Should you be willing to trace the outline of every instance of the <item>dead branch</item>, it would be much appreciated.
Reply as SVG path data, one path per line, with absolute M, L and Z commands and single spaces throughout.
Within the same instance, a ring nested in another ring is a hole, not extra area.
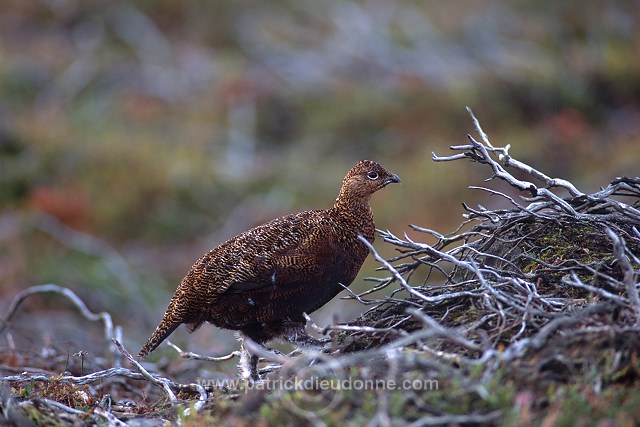
M 26 403 L 26 404 L 38 406 L 43 405 L 56 408 L 70 414 L 77 415 L 85 414 L 85 412 L 68 406 L 56 401 L 50 399 L 44 398 L 37 398 L 30 401 L 22 402 L 21 407 Z
M 471 186 L 508 201 L 509 209 L 472 208 L 464 204 L 467 221 L 448 236 L 424 227 L 411 227 L 436 239 L 434 244 L 421 243 L 407 236 L 399 237 L 388 231 L 377 230 L 385 242 L 396 247 L 401 254 L 385 261 L 370 244 L 366 245 L 389 277 L 376 279 L 381 289 L 395 282 L 399 287 L 391 293 L 406 292 L 405 304 L 416 307 L 405 310 L 421 322 L 422 328 L 374 349 L 355 354 L 334 355 L 343 367 L 383 358 L 391 350 L 413 346 L 445 372 L 447 364 L 454 362 L 459 366 L 484 366 L 482 379 L 489 381 L 499 369 L 543 351 L 560 354 L 572 351 L 569 344 L 585 331 L 611 336 L 610 329 L 599 331 L 603 316 L 615 311 L 620 323 L 617 328 L 640 337 L 637 327 L 640 302 L 637 286 L 640 244 L 640 216 L 637 207 L 640 196 L 640 178 L 619 178 L 597 193 L 585 194 L 567 180 L 551 177 L 511 157 L 508 148 L 493 146 L 469 109 L 481 141 L 469 136 L 470 144 L 451 147 L 457 154 L 445 158 L 433 154 L 433 161 L 443 162 L 467 159 L 490 167 L 491 175 L 488 181 L 498 178 L 522 193 L 521 201 L 491 188 Z M 400 303 L 387 296 L 366 312 L 365 320 Z M 352 330 L 341 328 L 341 334 L 366 334 L 368 324 L 364 322 Z M 425 283 L 411 283 L 417 270 L 427 268 Z M 509 170 L 517 170 L 532 180 L 515 178 Z M 611 197 L 618 196 L 637 201 L 633 205 Z M 410 365 L 409 357 L 402 352 L 398 360 Z M 470 388 L 481 389 L 483 385 L 471 381 Z M 361 297 L 370 291 L 351 297 L 367 304 Z M 630 317 L 634 319 L 632 327 L 624 323 Z M 464 383 L 470 379 L 455 377 Z M 620 272 L 613 270 L 613 260 Z M 424 286 L 427 280 L 435 286 Z
M 463 424 L 476 425 L 491 424 L 499 420 L 502 414 L 502 411 L 494 411 L 484 414 L 478 414 L 460 415 L 450 414 L 439 416 L 434 416 L 424 417 L 407 425 L 409 427 L 438 426 L 445 425 L 465 425 Z
M 70 300 L 84 318 L 90 321 L 99 321 L 103 323 L 105 340 L 110 344 L 111 353 L 114 357 L 116 365 L 119 365 L 119 358 L 115 349 L 111 344 L 111 340 L 121 337 L 121 329 L 118 327 L 114 328 L 113 322 L 111 316 L 108 312 L 93 313 L 79 297 L 70 289 L 53 284 L 45 284 L 47 285 L 33 286 L 21 292 L 14 297 L 9 306 L 4 317 L 0 322 L 0 334 L 4 331 L 15 313 L 24 300 L 33 295 L 44 293 L 55 293 L 63 296 Z
M 148 381 L 162 389 L 169 399 L 172 404 L 176 403 L 177 399 L 171 388 L 182 390 L 195 390 L 199 393 L 199 398 L 193 406 L 193 409 L 197 412 L 203 407 L 207 399 L 207 394 L 205 390 L 201 385 L 193 383 L 185 385 L 181 384 L 177 384 L 167 379 L 160 376 L 155 376 L 151 374 L 138 362 L 132 356 L 124 347 L 121 343 L 114 339 L 114 343 L 117 347 L 142 375 Z M 186 408 L 183 413 L 188 416 L 190 409 Z
M 21 427 L 24 426 L 30 426 L 32 423 L 30 419 L 24 414 L 20 407 L 20 402 L 12 396 L 10 387 L 8 385 L 7 381 L 0 381 L 0 414 L 1 416 L 0 421 L 6 422 L 8 424 Z
M 403 287 L 405 289 L 411 294 L 419 298 L 424 300 L 425 296 L 413 287 L 408 285 L 406 281 L 402 275 L 389 263 L 375 251 L 375 249 L 368 240 L 367 240 L 362 236 L 358 235 L 358 239 L 370 250 L 375 259 L 383 265 Z
M 606 233 L 613 242 L 613 252 L 620 267 L 624 274 L 623 281 L 627 291 L 627 295 L 634 310 L 636 315 L 636 326 L 640 321 L 640 297 L 638 293 L 637 282 L 637 274 L 630 262 L 627 256 L 628 250 L 626 246 L 625 240 L 612 231 L 610 228 L 606 228 Z M 633 257 L 633 253 L 629 255 Z
M 110 412 L 98 406 L 93 409 L 93 413 L 102 418 L 106 420 L 109 426 L 122 427 L 126 427 L 127 425 L 126 423 L 120 420 L 116 417 Z
M 244 337 L 243 344 L 249 352 L 249 353 L 267 361 L 274 362 L 280 364 L 284 364 L 290 358 L 280 353 L 267 348 L 257 343 L 248 337 Z
M 54 380 L 77 385 L 86 385 L 113 377 L 120 376 L 136 380 L 143 380 L 147 378 L 139 372 L 135 372 L 125 368 L 120 367 L 116 368 L 111 368 L 82 376 L 63 375 L 59 376 L 44 375 L 36 373 L 36 374 L 25 372 L 19 375 L 7 376 L 2 377 L 2 381 L 11 381 L 22 382 L 29 381 L 46 382 Z M 177 389 L 180 387 L 168 380 L 172 387 Z
M 214 362 L 228 361 L 234 357 L 240 357 L 240 351 L 234 351 L 226 355 L 217 357 L 209 356 L 202 355 L 191 352 L 186 352 L 173 343 L 167 339 L 166 344 L 178 352 L 181 358 Z
M 490 142 L 487 135 L 483 130 L 478 120 L 473 113 L 471 109 L 467 107 L 467 111 L 472 119 L 473 123 L 486 146 L 488 150 L 495 151 L 498 155 L 498 160 L 508 167 L 512 167 L 525 173 L 537 179 L 542 182 L 548 187 L 561 187 L 566 189 L 574 197 L 582 196 L 585 194 L 578 190 L 573 184 L 566 180 L 557 178 L 551 178 L 545 174 L 526 164 L 511 157 L 508 152 L 510 148 L 509 144 L 504 147 L 494 147 Z
M 140 363 L 136 361 L 133 357 L 124 347 L 119 341 L 112 339 L 112 341 L 116 346 L 119 351 L 128 359 L 131 364 L 135 366 L 139 373 L 149 382 L 163 390 L 163 391 L 171 403 L 174 404 L 177 402 L 177 398 L 171 389 L 170 383 L 167 379 L 160 377 L 155 377 L 148 372 Z
M 434 319 L 419 310 L 410 308 L 406 311 L 416 317 L 424 324 L 426 328 L 430 329 L 433 333 L 450 340 L 454 343 L 459 345 L 471 351 L 481 351 L 481 347 L 461 336 L 458 332 L 442 326 Z
M 307 325 L 320 334 L 325 335 L 330 331 L 344 331 L 370 333 L 372 334 L 377 333 L 390 333 L 394 335 L 399 335 L 403 336 L 408 335 L 406 331 L 398 328 L 399 325 L 408 319 L 408 317 L 399 319 L 395 324 L 385 328 L 378 328 L 367 326 L 347 325 L 349 324 L 339 325 L 328 325 L 324 327 L 319 326 L 312 320 L 310 316 L 303 312 L 304 317 L 307 321 Z

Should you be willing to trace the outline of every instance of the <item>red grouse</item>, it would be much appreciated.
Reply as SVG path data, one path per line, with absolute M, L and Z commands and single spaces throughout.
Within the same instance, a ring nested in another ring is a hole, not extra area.
M 191 333 L 207 321 L 218 327 L 238 331 L 262 345 L 276 337 L 299 343 L 308 343 L 314 339 L 304 333 L 305 325 L 304 313 L 311 313 L 323 306 L 354 280 L 369 251 L 358 235 L 373 243 L 375 228 L 369 201 L 372 194 L 391 183 L 399 183 L 400 179 L 376 162 L 364 160 L 357 163 L 345 177 L 338 196 L 331 209 L 300 212 L 281 217 L 244 232 L 220 245 L 204 255 L 193 265 L 178 287 L 159 325 L 137 355 L 142 358 L 155 349 L 181 324 L 187 324 Z M 250 376 L 257 380 L 257 356 L 251 356 Z

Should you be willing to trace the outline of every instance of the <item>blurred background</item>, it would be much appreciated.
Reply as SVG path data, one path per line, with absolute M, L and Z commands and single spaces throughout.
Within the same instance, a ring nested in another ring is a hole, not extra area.
M 182 276 L 201 254 L 243 230 L 282 214 L 332 205 L 345 172 L 359 159 L 377 160 L 403 179 L 374 196 L 373 205 L 377 226 L 401 235 L 410 223 L 447 233 L 462 222 L 462 203 L 504 204 L 466 186 L 483 184 L 489 170 L 466 162 L 433 164 L 430 152 L 448 156 L 450 145 L 464 144 L 474 127 L 464 107 L 471 107 L 495 146 L 512 145 L 511 155 L 548 174 L 572 180 L 582 191 L 594 191 L 620 175 L 638 176 L 640 146 L 640 1 L 563 1 L 509 2 L 468 0 L 452 2 L 400 1 L 223 1 L 3 0 L 0 9 L 0 311 L 17 292 L 35 284 L 54 283 L 71 288 L 95 311 L 109 311 L 124 328 L 125 345 L 136 352 L 155 327 Z M 66 301 L 55 295 L 29 299 L 9 326 L 16 345 L 39 350 L 44 344 L 66 351 L 102 352 L 101 326 L 86 324 Z M 182 327 L 171 338 L 186 349 L 215 355 L 237 349 L 233 334 L 206 325 L 190 340 Z M 337 299 L 313 316 L 319 324 L 353 319 L 365 306 Z M 383 274 L 370 259 L 351 288 L 360 292 L 373 285 L 363 278 Z M 376 246 L 386 257 L 394 253 L 378 239 Z M 428 235 L 411 235 L 429 243 Z M 8 346 L 0 336 L 0 349 Z

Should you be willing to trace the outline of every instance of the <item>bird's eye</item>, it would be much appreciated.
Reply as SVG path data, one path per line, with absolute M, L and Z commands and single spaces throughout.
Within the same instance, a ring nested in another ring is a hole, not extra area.
M 372 171 L 367 174 L 367 177 L 372 180 L 376 180 L 379 176 L 377 172 Z

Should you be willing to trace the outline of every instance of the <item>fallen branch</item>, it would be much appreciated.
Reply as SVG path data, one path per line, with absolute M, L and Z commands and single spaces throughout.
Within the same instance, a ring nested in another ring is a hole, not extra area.
M 171 403 L 174 404 L 177 402 L 177 398 L 171 389 L 171 382 L 165 378 L 159 377 L 155 377 L 148 372 L 140 363 L 136 361 L 133 357 L 124 347 L 119 341 L 112 339 L 113 342 L 121 353 L 126 357 L 129 361 L 138 371 L 142 376 L 145 379 L 154 385 L 162 389 L 165 394 Z
M 234 351 L 228 354 L 223 356 L 219 356 L 215 357 L 202 355 L 191 352 L 186 352 L 167 339 L 166 344 L 178 352 L 181 358 L 214 362 L 228 361 L 234 357 L 240 357 L 241 353 L 240 351 Z
M 636 326 L 640 321 L 640 297 L 638 291 L 637 274 L 630 262 L 627 256 L 628 249 L 624 240 L 609 228 L 605 231 L 613 243 L 613 252 L 624 276 L 623 281 L 626 287 L 628 297 L 635 312 L 636 318 Z
M 324 327 L 319 326 L 312 320 L 310 316 L 303 312 L 303 315 L 307 322 L 307 325 L 320 334 L 325 335 L 330 331 L 339 331 L 360 332 L 373 334 L 378 333 L 389 333 L 396 335 L 404 336 L 408 334 L 406 330 L 398 329 L 399 325 L 408 319 L 408 317 L 402 318 L 392 325 L 385 328 L 378 328 L 366 326 L 361 326 L 344 324 L 338 325 L 328 325 Z
M 90 321 L 99 321 L 103 323 L 105 340 L 111 345 L 111 340 L 121 338 L 121 329 L 117 326 L 114 333 L 114 327 L 111 315 L 107 312 L 93 313 L 79 297 L 70 289 L 53 284 L 45 284 L 47 285 L 33 286 L 21 292 L 14 297 L 9 306 L 4 317 L 0 322 L 0 334 L 3 333 L 12 318 L 23 301 L 31 296 L 42 293 L 55 293 L 63 296 L 70 300 L 84 318 Z M 119 366 L 119 359 L 114 347 L 110 345 L 111 352 L 115 359 L 115 363 Z

